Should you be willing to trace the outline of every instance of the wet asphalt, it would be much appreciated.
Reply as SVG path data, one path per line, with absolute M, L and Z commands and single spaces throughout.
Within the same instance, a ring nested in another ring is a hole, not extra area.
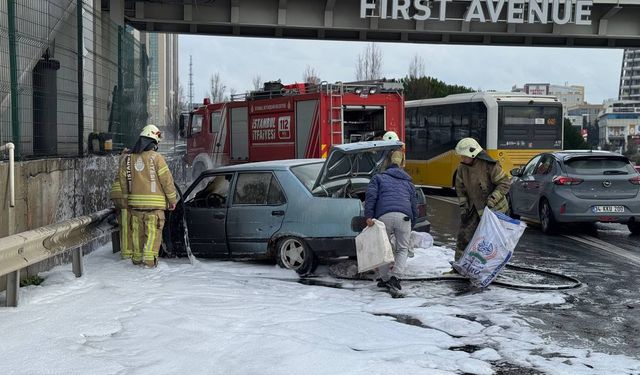
M 555 292 L 564 294 L 566 303 L 531 306 L 514 306 L 514 311 L 525 317 L 532 326 L 544 337 L 578 348 L 590 349 L 599 352 L 625 355 L 640 359 L 640 285 L 638 281 L 640 274 L 640 236 L 632 236 L 625 225 L 609 224 L 565 226 L 555 235 L 544 235 L 536 224 L 528 222 L 528 227 L 514 252 L 511 264 L 544 269 L 575 277 L 584 284 L 579 288 Z M 454 196 L 448 190 L 425 189 L 428 199 L 427 215 L 432 225 L 431 233 L 436 243 L 455 248 L 456 234 L 459 226 L 458 207 Z M 529 293 L 524 290 L 513 290 L 518 293 Z

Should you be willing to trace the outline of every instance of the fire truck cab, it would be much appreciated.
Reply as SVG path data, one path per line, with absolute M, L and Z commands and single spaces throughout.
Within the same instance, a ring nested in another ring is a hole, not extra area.
M 183 133 L 187 139 L 187 162 L 192 168 L 192 177 L 197 177 L 202 171 L 223 165 L 272 160 L 326 157 L 331 145 L 375 139 L 391 129 L 403 138 L 404 132 L 404 99 L 401 84 L 396 82 L 363 82 L 310 85 L 302 83 L 283 85 L 278 82 L 267 82 L 263 90 L 233 96 L 229 102 L 211 103 L 206 98 L 203 104 L 192 111 Z

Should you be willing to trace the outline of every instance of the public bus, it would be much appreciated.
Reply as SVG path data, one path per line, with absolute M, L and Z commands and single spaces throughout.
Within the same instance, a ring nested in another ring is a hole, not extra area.
M 460 160 L 453 150 L 460 139 L 467 137 L 474 137 L 491 157 L 499 161 L 507 174 L 512 168 L 524 165 L 535 155 L 541 152 L 561 150 L 563 145 L 563 115 L 562 104 L 556 97 L 515 93 L 476 92 L 474 93 L 450 95 L 443 98 L 409 101 L 405 102 L 405 116 L 406 170 L 412 177 L 416 185 L 420 185 L 453 188 L 455 184 L 455 173 Z

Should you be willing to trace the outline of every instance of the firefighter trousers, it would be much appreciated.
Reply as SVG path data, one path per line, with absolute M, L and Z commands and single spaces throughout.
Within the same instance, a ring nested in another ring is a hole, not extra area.
M 122 259 L 131 259 L 133 254 L 132 243 L 132 239 L 130 229 L 130 213 L 128 209 L 124 208 L 118 210 L 119 237 L 121 255 Z
M 478 226 L 480 221 L 480 217 L 476 210 L 472 210 L 466 215 L 461 216 L 461 221 L 459 230 L 457 236 L 457 241 L 454 259 L 457 262 L 462 256 L 467 246 L 471 240 Z
M 147 210 L 131 209 L 131 230 L 133 249 L 132 260 L 134 264 L 140 264 L 144 262 L 147 266 L 153 267 L 157 264 L 157 260 L 162 239 L 162 231 L 164 226 L 165 216 L 163 210 Z

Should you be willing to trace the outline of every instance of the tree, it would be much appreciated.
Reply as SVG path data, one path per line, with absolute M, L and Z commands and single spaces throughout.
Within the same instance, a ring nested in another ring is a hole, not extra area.
M 253 88 L 255 91 L 262 90 L 263 86 L 263 83 L 260 75 L 255 75 L 252 79 Z
M 214 103 L 223 101 L 225 98 L 226 87 L 220 78 L 220 74 L 216 72 L 216 73 L 211 76 L 210 81 L 210 91 L 211 101 Z
M 424 77 L 425 75 L 425 65 L 423 59 L 417 54 L 415 54 L 412 59 L 409 66 L 409 78 L 414 78 Z
M 569 119 L 565 118 L 563 123 L 564 141 L 564 145 L 563 150 L 569 150 L 590 149 L 590 147 L 584 140 L 580 133 L 571 123 Z
M 367 46 L 366 50 L 359 54 L 356 66 L 356 80 L 361 81 L 375 80 L 382 78 L 381 68 L 382 70 L 382 53 L 375 43 L 371 43 Z
M 303 81 L 310 84 L 315 85 L 319 85 L 321 82 L 321 80 L 314 68 L 313 68 L 309 65 L 307 65 L 305 70 L 303 74 Z
M 412 100 L 432 98 L 438 98 L 453 94 L 475 92 L 472 88 L 456 85 L 451 85 L 432 77 L 420 76 L 422 77 L 406 77 L 401 80 L 403 84 L 404 90 L 405 100 Z

